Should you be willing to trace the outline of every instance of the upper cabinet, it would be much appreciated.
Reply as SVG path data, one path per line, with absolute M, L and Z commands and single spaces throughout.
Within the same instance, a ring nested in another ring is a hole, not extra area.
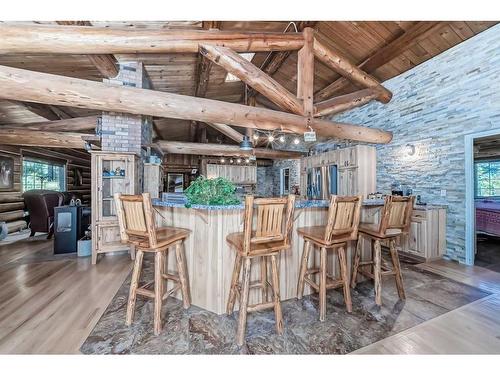
M 256 166 L 245 166 L 231 165 L 211 164 L 207 164 L 207 178 L 212 178 L 223 177 L 229 180 L 235 184 L 244 185 L 257 184 L 257 175 Z
M 360 145 L 339 149 L 307 157 L 302 158 L 301 163 L 301 192 L 305 192 L 307 188 L 307 170 L 311 168 L 330 165 L 337 165 L 337 183 L 339 195 L 357 195 L 361 194 L 365 199 L 369 193 L 376 192 L 376 150 L 374 146 Z

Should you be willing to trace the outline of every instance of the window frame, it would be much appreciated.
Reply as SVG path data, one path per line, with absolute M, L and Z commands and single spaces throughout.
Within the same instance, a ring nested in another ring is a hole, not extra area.
M 25 173 L 24 175 L 25 162 L 44 164 L 46 165 L 53 166 L 62 167 L 62 183 L 58 184 L 60 185 L 61 192 L 67 191 L 67 161 L 59 161 L 52 159 L 39 158 L 28 156 L 22 156 L 21 173 L 21 189 L 23 193 L 26 191 L 25 186 Z M 36 186 L 34 189 L 38 189 Z
M 500 158 L 494 158 L 490 159 L 480 159 L 474 160 L 474 197 L 477 199 L 496 198 L 500 198 L 500 195 L 479 195 L 478 192 L 479 191 L 478 186 L 477 166 L 478 164 L 482 164 L 489 163 L 487 164 L 496 163 L 500 163 Z

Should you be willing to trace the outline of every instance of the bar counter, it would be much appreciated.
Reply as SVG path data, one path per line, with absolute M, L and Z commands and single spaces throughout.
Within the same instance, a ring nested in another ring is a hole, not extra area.
M 153 204 L 157 211 L 158 226 L 175 226 L 190 229 L 192 233 L 185 243 L 185 249 L 191 292 L 192 304 L 218 314 L 224 314 L 227 301 L 236 251 L 227 244 L 226 237 L 230 233 L 243 231 L 243 217 L 244 205 L 222 206 L 210 206 L 194 205 L 188 208 L 181 204 L 154 199 Z M 280 284 L 281 300 L 295 298 L 301 256 L 303 247 L 303 239 L 297 235 L 296 228 L 304 226 L 325 225 L 328 201 L 297 201 L 294 217 L 294 224 L 292 232 L 292 245 L 290 250 L 282 252 L 279 258 Z M 369 221 L 383 204 L 383 200 L 366 200 L 363 207 L 363 221 Z M 328 263 L 332 274 L 337 275 L 338 264 L 333 252 L 329 252 Z M 259 260 L 255 260 L 252 266 L 252 281 L 260 278 L 260 269 Z M 175 258 L 173 252 L 169 255 L 168 264 L 169 271 L 175 272 Z M 348 268 L 350 271 L 353 252 L 353 245 L 349 244 L 347 251 Z M 256 302 L 261 295 L 258 290 L 251 290 L 250 297 L 250 303 Z M 319 252 L 316 252 L 316 259 L 310 259 L 311 265 L 314 260 L 319 265 Z M 306 286 L 305 294 L 311 293 L 310 287 Z M 178 293 L 177 298 L 182 298 Z

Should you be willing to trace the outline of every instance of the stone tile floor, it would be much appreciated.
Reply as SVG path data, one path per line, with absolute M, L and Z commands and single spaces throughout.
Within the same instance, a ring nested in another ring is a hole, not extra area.
M 164 319 L 163 333 L 155 337 L 152 332 L 152 302 L 138 298 L 134 323 L 128 328 L 124 322 L 130 277 L 122 286 L 94 329 L 81 348 L 84 354 L 300 354 L 345 354 L 397 333 L 488 295 L 486 292 L 416 268 L 408 264 L 403 264 L 404 279 L 407 297 L 406 301 L 399 301 L 393 278 L 383 278 L 383 305 L 380 309 L 374 304 L 373 285 L 368 281 L 360 283 L 353 292 L 353 313 L 345 312 L 341 290 L 329 290 L 327 298 L 327 317 L 325 323 L 318 320 L 318 294 L 307 296 L 300 301 L 293 299 L 282 302 L 285 330 L 282 336 L 275 334 L 273 310 L 248 314 L 246 344 L 240 348 L 234 343 L 238 313 L 228 316 L 215 314 L 194 306 L 187 310 L 183 309 L 180 301 L 170 298 L 165 305 L 162 315 Z M 151 273 L 151 262 L 146 262 L 146 274 Z

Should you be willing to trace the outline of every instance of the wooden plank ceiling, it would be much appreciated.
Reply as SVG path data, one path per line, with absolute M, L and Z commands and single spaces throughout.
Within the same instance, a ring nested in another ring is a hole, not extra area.
M 497 22 L 430 22 L 426 24 L 422 22 L 366 21 L 358 22 L 313 22 L 314 28 L 329 44 L 358 65 L 364 63 L 369 65 L 369 73 L 382 82 L 400 74 L 492 26 Z M 114 56 L 119 61 L 139 60 L 143 62 L 155 90 L 195 96 L 198 80 L 199 54 L 155 54 L 119 55 Z M 0 55 L 0 65 L 99 81 L 104 77 L 86 55 Z M 190 21 L 182 22 L 90 21 L 92 25 L 103 27 L 149 29 L 185 29 L 200 30 L 215 25 L 225 31 L 233 30 L 282 32 L 288 27 L 293 32 L 295 27 L 287 22 L 212 22 Z M 235 103 L 245 103 L 244 85 L 240 82 L 225 82 L 226 72 L 218 65 L 211 63 L 205 97 Z M 358 90 L 351 84 L 342 84 L 339 75 L 316 60 L 314 89 L 316 95 L 336 96 Z M 0 100 L 0 125 L 19 124 L 44 121 L 51 115 L 15 102 Z M 176 141 L 190 141 L 190 121 L 158 118 L 155 122 L 159 138 Z M 272 76 L 290 92 L 296 93 L 297 65 L 297 52 L 291 52 Z M 63 107 L 50 109 L 58 117 L 76 117 L 93 115 L 99 112 L 84 109 Z M 258 68 L 269 61 L 268 53 L 257 53 L 252 61 Z M 207 132 L 213 141 L 222 135 L 210 127 Z M 334 82 L 337 89 L 331 94 L 325 93 L 325 88 Z M 401 38 L 405 36 L 409 39 L 401 43 Z M 176 123 L 175 127 L 161 125 Z M 256 100 L 259 104 L 260 94 Z M 62 116 L 59 109 L 64 112 Z

